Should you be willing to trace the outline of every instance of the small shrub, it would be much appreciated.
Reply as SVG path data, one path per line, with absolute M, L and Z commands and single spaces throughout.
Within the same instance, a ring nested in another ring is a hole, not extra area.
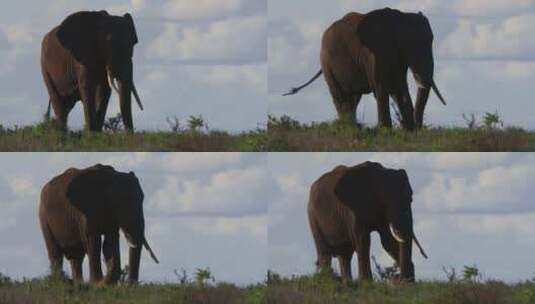
M 2 273 L 0 273 L 0 286 L 7 285 L 11 284 L 12 282 L 11 278 L 9 276 L 5 275 Z
M 167 122 L 170 127 L 171 131 L 174 133 L 180 133 L 182 130 L 179 119 L 176 116 L 172 118 L 168 117 L 166 119 Z
M 280 283 L 281 281 L 281 276 L 278 274 L 270 270 L 267 271 L 267 276 L 266 283 L 267 285 L 276 284 Z
M 467 115 L 463 113 L 462 116 L 466 123 L 468 129 L 472 130 L 478 128 L 478 123 L 474 113 L 471 113 L 468 117 Z
M 215 278 L 213 277 L 211 272 L 209 268 L 204 269 L 198 268 L 197 269 L 195 273 L 195 281 L 197 286 L 201 288 L 205 287 L 210 281 L 213 283 L 215 282 Z
M 486 129 L 496 129 L 503 128 L 504 124 L 499 115 L 497 111 L 493 113 L 488 112 L 484 114 L 483 120 L 483 124 Z
M 195 132 L 201 132 L 201 129 L 205 129 L 208 130 L 208 127 L 203 118 L 202 115 L 198 115 L 200 116 L 190 116 L 187 121 L 189 130 Z
M 476 283 L 481 281 L 482 275 L 476 265 L 470 266 L 466 266 L 465 264 L 463 271 L 463 281 Z
M 281 117 L 277 117 L 272 115 L 268 115 L 268 130 L 273 130 L 277 129 L 282 130 L 297 130 L 302 129 L 302 126 L 300 122 L 294 119 L 287 115 L 282 115 Z
M 457 274 L 455 268 L 451 266 L 448 268 L 447 269 L 444 265 L 442 268 L 442 269 L 446 276 L 448 280 L 448 282 L 454 282 L 458 280 Z
M 115 116 L 111 117 L 108 118 L 104 123 L 103 127 L 105 131 L 112 133 L 116 133 L 121 130 L 123 129 L 123 124 L 122 117 L 121 113 L 117 113 Z
M 187 285 L 189 282 L 189 278 L 185 269 L 181 267 L 180 271 L 176 269 L 173 270 L 174 273 L 180 285 Z
M 385 267 L 383 268 L 377 261 L 374 255 L 371 258 L 374 264 L 376 274 L 378 278 L 378 280 L 383 282 L 397 280 L 400 276 L 400 270 L 398 266 L 394 265 L 390 267 Z
M 119 282 L 122 284 L 123 284 L 127 283 L 128 279 L 129 267 L 128 265 L 125 265 L 125 267 L 121 269 L 120 274 Z

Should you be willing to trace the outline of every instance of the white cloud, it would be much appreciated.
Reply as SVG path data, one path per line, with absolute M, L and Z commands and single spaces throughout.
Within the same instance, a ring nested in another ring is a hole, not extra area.
M 172 0 L 163 5 L 162 11 L 164 16 L 180 20 L 194 20 L 224 16 L 236 13 L 243 6 L 244 0 L 227 0 L 223 1 L 217 0 L 196 0 L 193 6 L 191 0 Z
M 220 169 L 239 164 L 242 160 L 243 154 L 237 153 L 170 153 L 168 154 L 161 154 L 161 167 L 164 169 L 171 170 L 177 172 L 192 172 L 220 170 Z
M 265 61 L 266 54 L 266 16 L 252 16 L 250 17 L 240 17 L 211 23 L 206 29 L 195 27 L 186 27 L 173 23 L 167 23 L 163 31 L 151 44 L 147 50 L 147 57 L 162 60 L 175 60 L 185 62 L 223 62 L 244 63 L 261 62 Z
M 245 169 L 231 169 L 215 173 L 206 181 L 198 179 L 182 180 L 176 176 L 168 176 L 163 186 L 158 190 L 150 201 L 150 206 L 154 210 L 166 215 L 179 214 L 223 216 L 239 216 L 264 213 L 267 209 L 267 199 L 262 196 L 270 192 L 271 179 L 266 169 L 258 166 L 253 166 Z
M 521 12 L 534 7 L 535 1 L 531 0 L 510 0 L 506 1 L 498 0 L 458 0 L 453 4 L 458 13 L 464 15 L 469 15 L 486 16 L 496 14 L 505 14 L 509 13 Z

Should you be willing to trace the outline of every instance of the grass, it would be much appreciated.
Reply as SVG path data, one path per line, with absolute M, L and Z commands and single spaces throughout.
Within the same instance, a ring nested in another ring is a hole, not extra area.
M 385 151 L 460 152 L 477 151 L 481 152 L 492 151 L 535 151 L 535 132 L 528 131 L 515 127 L 504 127 L 497 113 L 487 113 L 483 119 L 482 123 L 478 123 L 473 116 L 466 118 L 468 127 L 427 127 L 417 132 L 407 132 L 398 128 L 386 129 L 363 127 L 359 129 L 353 125 L 339 121 L 305 124 L 301 123 L 287 116 L 277 117 L 270 116 L 268 121 L 269 147 L 270 151 L 294 151 L 298 152 L 321 151 Z
M 110 117 L 105 124 L 103 133 L 92 133 L 81 131 L 73 131 L 63 132 L 54 127 L 53 121 L 47 120 L 34 126 L 7 128 L 0 126 L 0 151 L 148 151 L 163 152 L 186 151 L 227 152 L 269 152 L 374 151 L 394 151 L 453 152 L 476 151 L 481 152 L 492 151 L 496 152 L 535 151 L 535 133 L 516 127 L 506 127 L 497 113 L 487 113 L 479 123 L 473 115 L 469 116 L 463 115 L 468 127 L 427 127 L 417 132 L 406 132 L 399 128 L 385 129 L 364 127 L 360 129 L 353 125 L 337 121 L 305 124 L 299 122 L 287 116 L 277 117 L 269 116 L 267 130 L 263 128 L 237 134 L 210 129 L 202 116 L 190 116 L 184 125 L 177 117 L 167 119 L 170 131 L 140 132 L 125 134 L 120 117 Z
M 224 152 L 239 151 L 250 152 L 267 151 L 267 132 L 262 129 L 236 134 L 231 134 L 227 132 L 209 129 L 200 117 L 191 117 L 187 128 L 180 126 L 178 120 L 168 120 L 171 131 L 150 132 L 146 131 L 127 135 L 122 129 L 122 124 L 117 122 L 116 118 L 110 118 L 105 125 L 105 133 L 93 133 L 81 131 L 73 131 L 63 132 L 55 128 L 52 121 L 44 122 L 34 126 L 7 128 L 0 126 L 0 151 L 8 152 L 13 151 L 154 151 L 158 152 L 189 151 Z
M 147 303 L 201 303 L 205 304 L 216 303 L 238 303 L 255 304 L 266 303 L 267 289 L 265 283 L 246 287 L 238 287 L 232 284 L 225 283 L 211 284 L 198 284 L 198 282 L 190 282 L 179 284 L 167 284 L 145 283 L 135 286 L 122 285 L 109 287 L 92 287 L 88 285 L 74 285 L 68 282 L 47 278 L 27 280 L 16 282 L 4 277 L 0 281 L 0 304 L 39 303 L 45 304 L 68 303 L 103 303 L 124 304 Z
M 269 285 L 268 298 L 268 303 L 286 304 L 293 303 L 328 304 L 326 303 L 391 304 L 425 304 L 429 303 L 440 304 L 491 304 L 495 303 L 506 304 L 522 304 L 535 303 L 535 283 L 531 281 L 510 285 L 494 280 L 482 281 L 461 279 L 449 282 L 439 281 L 421 281 L 414 283 L 400 283 L 396 284 L 385 281 L 370 283 L 365 282 L 348 285 L 342 284 L 338 278 L 326 273 L 318 273 L 310 276 L 296 276 L 289 278 L 281 278 L 273 274 Z

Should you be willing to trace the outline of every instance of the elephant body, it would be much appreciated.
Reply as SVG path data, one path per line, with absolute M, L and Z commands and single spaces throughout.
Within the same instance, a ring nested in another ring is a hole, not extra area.
M 39 210 L 39 219 L 49 257 L 52 274 L 61 273 L 64 257 L 70 260 L 73 280 L 77 282 L 83 282 L 82 269 L 83 258 L 87 255 L 89 260 L 90 282 L 96 284 L 102 283 L 113 284 L 120 278 L 121 266 L 119 244 L 119 230 L 122 230 L 130 246 L 129 259 L 129 281 L 134 283 L 138 280 L 141 251 L 143 245 L 156 260 L 145 238 L 144 231 L 145 225 L 142 204 L 144 195 L 138 180 L 133 172 L 127 173 L 116 172 L 111 166 L 96 165 L 85 169 L 71 168 L 49 181 L 42 189 Z M 101 265 L 101 251 L 103 252 L 107 267 L 107 274 L 103 281 Z
M 363 94 L 373 93 L 377 101 L 379 126 L 392 127 L 389 104 L 389 96 L 393 98 L 400 112 L 402 126 L 410 131 L 416 127 L 422 127 L 424 109 L 432 87 L 443 103 L 444 101 L 433 80 L 434 62 L 432 46 L 433 36 L 432 29 L 426 17 L 420 13 L 404 13 L 397 10 L 386 8 L 363 14 L 352 12 L 332 24 L 323 34 L 320 57 L 321 69 L 312 80 L 302 86 L 293 89 L 285 95 L 295 94 L 315 80 L 323 73 L 338 114 L 339 119 L 349 119 L 356 123 L 356 110 Z M 419 87 L 416 105 L 413 106 L 407 82 L 407 72 L 410 67 Z
M 70 15 L 59 25 L 46 34 L 42 41 L 41 60 L 42 75 L 49 94 L 49 113 L 51 105 L 54 111 L 57 123 L 62 129 L 66 130 L 68 115 L 78 100 L 82 100 L 85 120 L 85 128 L 92 131 L 102 131 L 111 91 L 110 85 L 118 92 L 123 123 L 128 131 L 133 131 L 131 104 L 131 94 L 133 93 L 138 105 L 143 108 L 133 81 L 133 66 L 132 59 L 134 46 L 138 40 L 133 20 L 130 14 L 126 14 L 122 17 L 109 15 L 105 10 L 97 12 L 80 12 Z M 118 88 L 114 81 L 118 82 Z
M 346 281 L 352 280 L 351 261 L 353 254 L 357 253 L 359 269 L 359 278 L 367 280 L 372 278 L 370 263 L 370 234 L 374 231 L 379 233 L 383 247 L 401 268 L 401 275 L 403 279 L 414 280 L 414 267 L 412 261 L 412 240 L 417 241 L 412 228 L 412 212 L 410 206 L 412 199 L 412 192 L 406 171 L 384 168 L 380 163 L 366 162 L 353 167 L 338 166 L 315 181 L 311 187 L 308 206 L 308 215 L 310 227 L 314 240 L 318 258 L 317 263 L 318 267 L 330 269 L 332 257 L 338 257 L 342 278 Z

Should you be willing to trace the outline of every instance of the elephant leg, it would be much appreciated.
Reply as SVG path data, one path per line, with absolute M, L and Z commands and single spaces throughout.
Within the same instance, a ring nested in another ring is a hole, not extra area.
M 87 242 L 87 254 L 89 258 L 90 278 L 90 283 L 97 284 L 101 282 L 103 275 L 102 276 L 101 260 L 101 256 L 102 242 L 100 234 L 95 236 L 89 236 Z
M 327 270 L 332 271 L 332 256 L 328 245 L 326 241 L 324 240 L 323 235 L 316 222 L 313 218 L 309 217 L 309 222 L 315 244 L 316 249 L 317 257 L 316 265 L 318 270 Z
M 430 91 L 429 89 L 423 89 L 419 88 L 418 91 L 417 95 L 417 99 L 414 112 L 414 118 L 416 125 L 417 128 L 420 129 L 424 126 L 423 125 L 424 111 L 429 97 Z
M 401 115 L 401 124 L 404 130 L 414 130 L 415 126 L 414 125 L 414 115 L 413 117 L 414 108 L 413 110 L 412 100 L 406 83 L 404 88 L 398 92 L 392 94 L 392 96 L 397 105 L 398 108 Z
M 342 254 L 337 257 L 338 259 L 341 275 L 343 282 L 347 284 L 352 281 L 351 262 L 353 253 L 355 253 L 352 251 L 347 253 Z
M 41 227 L 44 238 L 50 264 L 51 275 L 54 276 L 62 275 L 63 265 L 63 253 L 61 249 L 57 243 L 48 226 L 46 223 L 41 222 Z
M 119 232 L 115 231 L 105 235 L 103 247 L 103 251 L 104 257 L 106 261 L 107 271 L 105 279 L 105 284 L 114 284 L 120 279 L 121 269 L 120 253 L 119 236 Z
M 390 112 L 389 101 L 389 94 L 384 88 L 380 87 L 375 89 L 375 96 L 377 101 L 378 115 L 378 123 L 379 127 L 392 128 L 392 124 Z
M 338 117 L 340 121 L 347 121 L 352 123 L 356 123 L 356 107 L 354 99 L 352 96 L 343 96 L 345 97 L 335 100 L 334 99 L 334 103 L 337 111 Z
M 106 84 L 102 84 L 98 86 L 96 98 L 97 102 L 96 116 L 97 122 L 97 126 L 98 131 L 102 131 L 102 130 L 104 123 L 108 105 L 110 96 L 111 96 L 111 91 L 110 87 Z
M 379 231 L 382 246 L 387 252 L 390 257 L 395 261 L 397 266 L 401 268 L 400 257 L 400 248 L 399 244 L 393 237 L 389 229 L 385 228 Z M 414 274 L 414 266 L 412 261 L 409 266 L 409 273 Z
M 81 258 L 75 258 L 70 260 L 72 274 L 72 278 L 75 283 L 80 284 L 83 282 L 83 268 L 82 270 L 83 257 Z
M 371 242 L 369 233 L 363 233 L 357 237 L 357 254 L 359 269 L 359 280 L 363 280 L 367 281 L 372 279 L 372 275 L 370 261 L 370 242 Z
M 91 131 L 97 131 L 96 106 L 96 93 L 97 87 L 94 82 L 90 78 L 90 76 L 85 75 L 85 77 L 83 80 L 79 80 L 80 86 L 80 96 L 83 104 L 84 110 L 85 125 L 85 129 Z

